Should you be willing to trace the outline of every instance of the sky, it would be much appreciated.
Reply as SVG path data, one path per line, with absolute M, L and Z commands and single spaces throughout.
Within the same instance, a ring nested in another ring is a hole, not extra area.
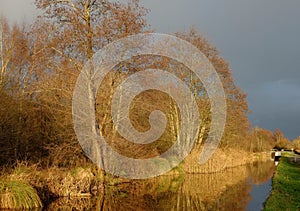
M 253 126 L 257 125 L 270 130 L 281 129 L 289 139 L 293 139 L 300 135 L 300 9 L 300 0 L 225 0 L 221 1 L 205 0 L 141 0 L 141 4 L 151 10 L 147 17 L 148 23 L 158 32 L 171 34 L 178 31 L 187 31 L 192 25 L 215 46 L 217 47 L 221 54 L 230 64 L 235 82 L 247 95 L 247 100 L 251 111 L 249 118 Z M 8 17 L 11 22 L 16 21 L 20 22 L 24 21 L 31 22 L 37 14 L 33 4 L 33 0 L 0 0 L 0 13 Z

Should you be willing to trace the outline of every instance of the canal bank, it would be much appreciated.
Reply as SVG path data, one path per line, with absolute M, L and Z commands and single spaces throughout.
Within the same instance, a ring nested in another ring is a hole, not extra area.
M 246 206 L 251 201 L 249 194 L 252 184 L 258 184 L 266 182 L 273 174 L 274 166 L 271 160 L 267 163 L 262 161 L 270 159 L 267 153 L 260 153 L 254 154 L 230 149 L 221 151 L 220 148 L 209 163 L 199 168 L 190 170 L 200 170 L 197 172 L 187 172 L 185 168 L 193 166 L 186 162 L 185 165 L 180 166 L 168 175 L 157 178 L 139 182 L 117 178 L 107 175 L 104 179 L 94 166 L 78 167 L 70 169 L 58 168 L 53 167 L 46 169 L 42 169 L 37 166 L 19 163 L 9 174 L 4 174 L 0 177 L 0 181 L 21 181 L 32 186 L 35 190 L 43 204 L 46 207 L 50 206 L 49 210 L 54 210 L 61 205 L 69 204 L 68 209 L 74 205 L 78 205 L 78 207 L 83 207 L 87 204 L 92 204 L 99 203 L 100 199 L 95 199 L 95 195 L 106 201 L 110 201 L 109 195 L 120 195 L 121 198 L 127 195 L 128 204 L 135 202 L 137 198 L 141 198 L 142 201 L 149 205 L 149 200 L 144 200 L 144 195 L 156 195 L 156 201 L 170 197 L 177 197 L 179 193 L 186 197 L 191 197 L 196 201 L 201 202 L 201 207 L 208 207 L 212 206 L 216 209 L 221 209 L 221 207 L 227 207 L 235 210 Z M 164 188 L 168 177 L 172 180 L 170 187 L 165 190 Z M 182 201 L 182 206 L 188 206 L 189 200 L 187 201 Z M 150 186 L 157 187 L 151 192 L 148 191 Z M 160 208 L 164 208 L 170 204 L 162 203 Z M 143 190 L 140 195 L 136 195 L 136 190 Z M 129 186 L 120 191 L 125 184 Z M 0 208 L 7 208 L 10 206 L 0 206 Z M 5 188 L 5 191 L 13 192 L 9 189 Z M 238 196 L 244 196 L 242 201 Z M 161 194 L 161 189 L 166 191 Z M 181 189 L 175 188 L 174 184 Z M 0 191 L 0 202 L 2 196 Z M 228 196 L 232 199 L 228 201 Z M 181 190 L 185 190 L 183 194 Z M 168 194 L 171 190 L 172 194 Z
M 228 169 L 218 173 L 204 174 L 187 174 L 167 176 L 162 176 L 150 179 L 142 180 L 133 180 L 128 183 L 121 183 L 116 186 L 111 186 L 107 185 L 103 193 L 91 198 L 72 198 L 60 197 L 43 209 L 47 211 L 58 210 L 83 210 L 82 207 L 93 210 L 139 210 L 143 211 L 152 210 L 246 210 L 248 205 L 253 199 L 251 195 L 251 191 L 253 187 L 262 185 L 270 180 L 273 175 L 274 169 L 274 164 L 271 160 L 267 162 L 257 162 Z M 261 205 L 263 202 L 257 203 Z
M 272 191 L 269 197 L 265 203 L 264 210 L 300 210 L 300 157 L 298 158 L 295 156 L 289 156 L 288 154 L 284 154 L 280 161 L 273 178 L 273 186 Z

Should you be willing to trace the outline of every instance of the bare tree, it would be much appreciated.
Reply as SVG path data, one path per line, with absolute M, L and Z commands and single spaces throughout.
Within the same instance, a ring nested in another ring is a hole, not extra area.
M 38 98 L 43 108 L 49 115 L 50 121 L 46 124 L 50 127 L 47 131 L 47 135 L 54 145 L 52 152 L 58 152 L 59 147 L 69 148 L 73 153 L 78 147 L 73 127 L 71 107 L 72 103 L 72 96 L 76 80 L 85 62 L 92 58 L 93 54 L 105 45 L 118 38 L 143 31 L 147 25 L 144 16 L 148 13 L 145 9 L 139 5 L 139 1 L 133 0 L 126 3 L 111 2 L 104 0 L 76 0 L 72 1 L 68 0 L 59 1 L 41 0 L 35 0 L 36 6 L 44 12 L 43 15 L 33 27 L 32 32 L 37 35 L 36 40 L 38 40 L 34 50 L 36 52 L 40 52 L 35 63 L 39 69 L 40 80 L 36 88 L 39 91 Z M 89 90 L 87 90 L 90 95 L 89 102 L 92 108 L 97 109 L 97 94 L 94 89 L 94 85 L 92 83 Z M 115 79 L 111 77 L 111 81 L 105 89 L 105 93 L 109 93 L 109 99 L 113 95 L 112 88 Z M 93 129 L 96 134 L 99 127 L 98 121 Z M 109 121 L 105 115 L 99 123 Z M 88 72 L 89 81 L 93 82 L 92 74 Z M 71 159 L 64 159 L 63 154 L 60 159 L 56 159 L 64 162 Z M 80 160 L 75 155 L 74 160 Z M 100 132 L 104 130 L 100 127 Z

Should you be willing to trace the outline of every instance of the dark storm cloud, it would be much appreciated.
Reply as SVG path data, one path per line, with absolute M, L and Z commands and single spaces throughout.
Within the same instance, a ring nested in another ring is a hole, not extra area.
M 300 20 L 300 1 L 296 0 L 255 0 L 249 1 L 233 0 L 219 1 L 197 0 L 166 0 L 162 1 L 156 0 L 142 0 L 143 3 L 152 10 L 149 16 L 149 20 L 153 27 L 162 32 L 170 32 L 186 30 L 192 25 L 196 26 L 199 31 L 205 36 L 220 50 L 222 55 L 230 62 L 234 77 L 237 83 L 248 95 L 248 100 L 250 108 L 252 112 L 249 116 L 252 123 L 268 129 L 281 128 L 290 139 L 300 135 Z
M 141 3 L 151 10 L 148 19 L 153 28 L 160 32 L 171 32 L 187 30 L 193 25 L 217 47 L 225 58 L 230 62 L 234 77 L 237 83 L 248 95 L 249 106 L 252 112 L 249 116 L 252 123 L 268 129 L 281 128 L 290 139 L 300 135 L 300 88 L 300 0 L 222 0 L 218 1 L 204 0 L 141 0 Z M 35 12 L 32 6 L 33 0 L 0 0 L 0 11 L 12 19 L 22 20 L 24 16 L 31 17 Z

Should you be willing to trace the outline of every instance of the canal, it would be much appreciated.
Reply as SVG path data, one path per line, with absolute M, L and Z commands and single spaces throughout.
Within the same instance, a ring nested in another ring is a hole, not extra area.
M 120 184 L 117 186 L 107 186 L 103 194 L 93 198 L 76 198 L 72 199 L 64 198 L 60 198 L 49 205 L 46 210 L 136 210 L 250 210 L 252 211 L 261 210 L 263 203 L 269 195 L 271 188 L 271 181 L 275 167 L 273 161 L 267 162 L 257 162 L 250 164 L 229 169 L 219 173 L 207 174 L 199 174 L 168 176 L 162 176 L 154 179 L 140 180 Z

